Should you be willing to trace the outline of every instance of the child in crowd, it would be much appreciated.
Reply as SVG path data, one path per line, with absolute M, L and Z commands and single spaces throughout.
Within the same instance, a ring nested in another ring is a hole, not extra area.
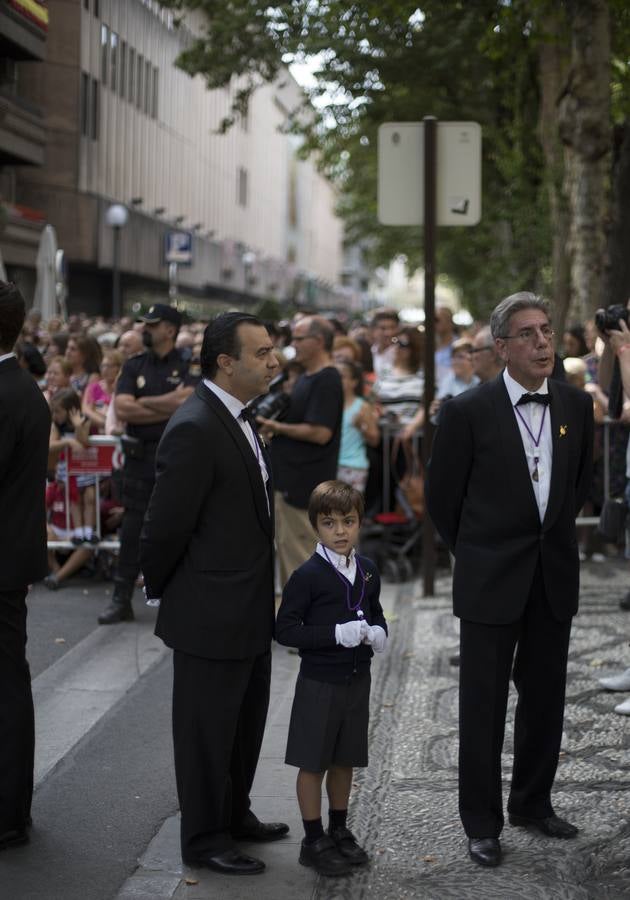
M 305 831 L 298 862 L 326 876 L 348 875 L 354 866 L 366 863 L 369 858 L 345 823 L 354 767 L 368 766 L 367 744 L 370 682 L 370 661 L 374 651 L 383 652 L 387 638 L 387 628 L 379 600 L 380 578 L 373 562 L 355 553 L 364 506 L 360 491 L 337 479 L 319 484 L 310 496 L 308 516 L 319 540 L 314 555 L 294 572 L 285 586 L 277 620 L 276 636 L 279 643 L 299 648 L 301 662 L 292 709 L 285 762 L 298 768 L 297 795 Z M 329 833 L 324 834 L 321 816 L 321 787 L 325 774 L 329 806 Z

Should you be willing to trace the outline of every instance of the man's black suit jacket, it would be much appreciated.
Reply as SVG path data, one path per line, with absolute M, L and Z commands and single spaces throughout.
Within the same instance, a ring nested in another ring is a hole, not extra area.
M 48 451 L 50 432 L 50 413 L 47 403 L 32 376 L 21 368 L 15 357 L 0 362 L 0 591 L 20 590 L 45 577 L 48 571 L 47 559 L 45 498 Z
M 455 557 L 453 584 L 454 614 L 461 618 L 485 624 L 506 624 L 518 620 L 525 606 L 539 558 L 541 562 L 546 593 L 554 616 L 564 622 L 577 612 L 579 585 L 579 563 L 575 519 L 588 494 L 592 478 L 593 408 L 589 394 L 549 378 L 551 428 L 553 449 L 550 494 L 544 519 L 541 524 L 531 478 L 515 414 L 501 374 L 494 380 L 462 394 L 443 405 L 428 470 L 426 493 L 429 512 L 437 529 Z
M 196 656 L 214 659 L 243 659 L 268 651 L 273 632 L 274 616 L 273 546 L 273 506 L 270 515 L 259 464 L 236 419 L 210 390 L 200 383 L 191 397 L 172 415 L 159 444 L 156 461 L 156 481 L 144 523 L 141 539 L 141 564 L 148 598 L 161 598 L 155 633 L 171 648 Z M 272 469 L 266 456 L 268 472 Z

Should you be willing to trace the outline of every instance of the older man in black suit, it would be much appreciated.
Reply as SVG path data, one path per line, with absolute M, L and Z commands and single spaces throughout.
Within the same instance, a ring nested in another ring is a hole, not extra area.
M 531 827 L 551 837 L 572 838 L 578 829 L 555 814 L 550 800 L 562 736 L 567 658 L 572 617 L 578 607 L 579 567 L 575 519 L 587 495 L 591 478 L 593 438 L 593 407 L 589 395 L 550 378 L 555 360 L 548 302 L 523 291 L 504 299 L 491 314 L 492 338 L 507 368 L 495 379 L 444 404 L 428 471 L 427 497 L 430 515 L 455 558 L 453 585 L 454 612 L 461 620 L 459 807 L 472 858 L 481 865 L 494 866 L 501 861 L 500 835 L 503 825 L 501 756 L 511 666 L 518 695 L 514 733 L 514 762 L 508 808 L 510 824 Z
M 169 421 L 157 451 L 157 476 L 141 539 L 141 561 L 148 598 L 161 598 L 156 632 L 174 652 L 173 726 L 176 776 L 181 812 L 181 843 L 183 861 L 229 874 L 255 874 L 264 870 L 262 861 L 240 853 L 236 840 L 271 841 L 287 834 L 288 825 L 261 823 L 250 809 L 249 795 L 258 759 L 268 707 L 271 663 L 270 646 L 274 623 L 273 500 L 270 479 L 271 465 L 265 448 L 257 434 L 246 403 L 266 391 L 279 366 L 272 342 L 262 323 L 250 314 L 228 313 L 217 317 L 206 329 L 201 355 L 203 382 Z
M 25 843 L 28 839 L 33 783 L 34 741 L 34 718 L 30 673 L 26 657 L 26 597 L 29 584 L 44 578 L 47 573 L 45 486 L 50 428 L 50 413 L 44 398 L 31 375 L 20 367 L 13 350 L 25 318 L 24 300 L 15 285 L 0 282 L 0 850 Z

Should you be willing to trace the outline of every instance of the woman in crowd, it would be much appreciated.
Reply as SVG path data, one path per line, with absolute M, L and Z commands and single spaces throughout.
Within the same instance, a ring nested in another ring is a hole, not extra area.
M 107 413 L 108 408 L 114 395 L 115 385 L 122 366 L 122 356 L 117 350 L 109 350 L 104 353 L 100 368 L 101 379 L 88 383 L 83 396 L 82 407 L 83 415 L 90 421 L 93 431 L 104 433 Z
M 98 380 L 100 364 L 102 356 L 100 346 L 95 339 L 85 334 L 72 334 L 69 338 L 65 354 L 72 367 L 71 386 L 78 394 L 82 395 L 89 382 Z
M 46 374 L 46 387 L 44 391 L 44 395 L 50 406 L 53 397 L 58 391 L 70 387 L 70 379 L 72 372 L 72 367 L 68 360 L 62 356 L 55 356 L 50 362 Z
M 381 408 L 384 416 L 397 426 L 404 427 L 412 421 L 420 409 L 424 390 L 424 379 L 421 369 L 423 361 L 423 338 L 417 328 L 405 325 L 391 341 L 396 348 L 391 372 L 377 379 L 373 388 L 373 396 Z
M 362 372 L 357 362 L 343 361 L 336 364 L 341 376 L 344 398 L 344 405 L 337 477 L 362 492 L 366 489 L 369 466 L 366 446 L 376 447 L 380 441 L 380 435 L 377 416 L 374 407 L 363 399 Z

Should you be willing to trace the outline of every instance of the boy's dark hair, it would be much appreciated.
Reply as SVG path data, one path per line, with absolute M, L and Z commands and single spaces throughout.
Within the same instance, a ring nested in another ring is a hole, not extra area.
M 241 348 L 237 332 L 238 326 L 242 324 L 249 324 L 259 326 L 264 326 L 263 322 L 255 315 L 239 312 L 228 312 L 216 316 L 208 325 L 205 330 L 200 356 L 200 362 L 203 376 L 207 378 L 213 378 L 218 371 L 217 361 L 218 355 L 225 354 L 238 360 Z
M 19 290 L 15 284 L 0 281 L 0 352 L 11 352 L 21 332 L 25 319 L 26 313 L 24 300 Z
M 81 398 L 73 388 L 63 388 L 56 392 L 52 397 L 50 401 L 51 409 L 59 407 L 69 412 L 75 409 L 81 411 Z
M 327 515 L 333 512 L 338 512 L 345 514 L 356 511 L 361 522 L 364 514 L 364 498 L 360 492 L 345 482 L 338 480 L 331 480 L 320 483 L 313 491 L 309 499 L 308 514 L 311 525 L 316 531 L 318 514 Z

